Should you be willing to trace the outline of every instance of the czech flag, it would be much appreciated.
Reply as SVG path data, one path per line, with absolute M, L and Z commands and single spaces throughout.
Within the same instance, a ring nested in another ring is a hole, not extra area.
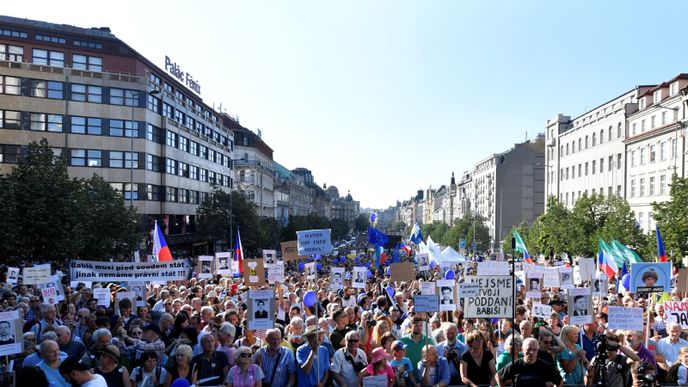
M 524 262 L 531 264 L 535 264 L 534 263 L 528 252 L 524 242 L 521 237 L 517 230 L 514 230 L 513 236 L 515 240 L 515 249 L 523 254 L 523 258 Z
M 237 236 L 234 245 L 234 260 L 237 261 L 239 269 L 239 273 L 243 273 L 243 248 L 240 237 L 239 227 L 237 224 Z
M 411 249 L 402 242 L 401 242 L 400 246 L 399 246 L 401 250 L 405 252 L 408 255 L 410 255 L 412 251 Z
M 616 264 L 611 255 L 605 246 L 606 243 L 601 240 L 598 243 L 598 266 L 600 270 L 606 274 L 609 279 L 613 277 L 618 273 L 618 268 Z
M 668 262 L 668 257 L 666 253 L 663 241 L 660 230 L 659 229 L 657 225 L 656 227 L 657 248 L 658 252 L 658 261 L 661 262 Z
M 153 254 L 158 262 L 172 261 L 172 255 L 170 250 L 164 238 L 163 234 L 161 230 L 155 221 L 154 231 Z

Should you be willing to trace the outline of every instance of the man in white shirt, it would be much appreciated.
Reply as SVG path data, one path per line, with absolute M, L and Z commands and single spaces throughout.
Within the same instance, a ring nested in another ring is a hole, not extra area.
M 87 365 L 83 364 L 77 358 L 69 357 L 60 366 L 60 374 L 74 386 L 89 387 L 107 387 L 107 384 L 103 376 L 96 374 L 91 374 Z
M 657 362 L 658 366 L 666 371 L 678 360 L 679 349 L 688 346 L 688 341 L 680 338 L 681 330 L 681 326 L 676 323 L 667 323 L 667 331 L 669 336 L 658 341 L 657 346 Z
M 367 364 L 367 360 L 365 352 L 359 348 L 360 344 L 360 334 L 356 331 L 350 331 L 345 336 L 346 346 L 339 349 L 335 352 L 330 370 L 334 378 L 335 386 L 342 387 L 358 387 L 358 374 Z

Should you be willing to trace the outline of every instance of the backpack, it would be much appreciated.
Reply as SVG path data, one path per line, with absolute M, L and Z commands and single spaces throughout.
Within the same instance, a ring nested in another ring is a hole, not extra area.
M 157 381 L 157 385 L 161 385 L 165 382 L 160 380 L 160 378 L 162 371 L 162 367 L 160 366 L 156 366 L 155 372 L 155 376 Z M 144 367 L 141 366 L 137 367 L 138 370 L 135 381 L 138 383 L 143 381 L 143 368 Z

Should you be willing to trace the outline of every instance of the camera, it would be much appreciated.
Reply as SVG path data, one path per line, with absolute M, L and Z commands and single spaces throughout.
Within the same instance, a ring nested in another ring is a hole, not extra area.
M 648 371 L 653 371 L 654 367 L 650 364 L 644 361 L 637 367 L 637 378 L 639 382 L 640 387 L 650 387 L 657 386 L 657 380 L 656 376 L 652 373 L 648 374 Z
M 369 315 L 366 320 L 367 326 L 370 327 L 374 327 L 376 325 L 377 321 L 375 320 L 374 319 L 372 315 Z
M 619 345 L 618 343 L 610 344 L 606 335 L 602 334 L 597 337 L 593 342 L 593 346 L 598 357 L 602 358 L 606 360 L 607 358 L 607 352 L 610 350 L 614 350 L 618 349 Z

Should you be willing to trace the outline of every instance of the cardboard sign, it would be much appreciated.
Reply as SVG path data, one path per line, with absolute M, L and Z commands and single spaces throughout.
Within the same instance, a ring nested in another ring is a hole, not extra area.
M 508 318 L 513 316 L 514 300 L 514 296 L 513 291 L 514 287 L 513 278 L 509 276 L 467 276 L 465 282 L 479 285 L 480 289 L 478 296 L 466 299 L 465 302 L 464 316 L 468 318 Z
M 552 310 L 551 306 L 550 306 L 546 304 L 539 303 L 535 303 L 532 307 L 532 317 L 538 317 L 536 318 L 546 319 L 550 317 Z
M 280 244 L 282 255 L 283 261 L 287 262 L 297 260 L 299 259 L 297 241 L 287 241 L 285 242 L 281 242 Z
M 318 254 L 325 255 L 333 251 L 333 247 L 331 243 L 330 229 L 316 229 L 312 230 L 297 231 L 297 240 L 298 256 L 309 256 Z
M 632 307 L 610 306 L 608 308 L 608 328 L 618 330 L 628 330 L 643 331 L 643 307 Z
M 390 276 L 392 281 L 399 282 L 413 282 L 416 278 L 415 268 L 413 264 L 409 262 L 403 263 L 392 263 L 390 266 Z
M 275 294 L 274 290 L 249 290 L 247 302 L 248 304 L 248 328 L 257 330 L 270 329 L 274 327 L 275 305 Z
M 259 287 L 265 285 L 265 271 L 262 259 L 243 259 L 243 275 L 246 285 L 250 287 Z
M 510 275 L 510 266 L 508 262 L 498 261 L 488 261 L 484 262 L 478 262 L 478 276 L 506 276 Z
M 214 256 L 201 255 L 203 256 L 198 256 L 198 260 L 196 268 L 196 272 L 198 276 L 198 278 L 203 279 L 208 279 L 212 278 L 213 274 L 213 269 L 212 265 L 214 260 Z
M 231 261 L 232 261 L 232 252 L 217 252 L 215 255 L 215 274 L 223 276 L 228 276 L 232 275 Z
M 590 323 L 592 323 L 593 307 L 592 297 L 590 288 L 575 288 L 573 289 L 569 289 L 568 294 L 569 295 L 568 302 L 568 313 L 571 325 L 580 325 Z
M 578 262 L 578 266 L 580 271 L 580 277 L 581 281 L 590 281 L 593 277 L 595 269 L 595 262 L 594 258 L 579 258 L 577 262 Z
M 97 301 L 97 306 L 102 306 L 106 308 L 110 307 L 111 297 L 110 289 L 108 288 L 97 288 L 93 289 L 93 299 L 94 297 Z
M 416 294 L 414 298 L 414 311 L 418 313 L 424 312 L 427 313 L 433 313 L 439 311 L 439 297 L 436 295 L 424 295 Z
M 15 354 L 22 353 L 24 349 L 24 344 L 22 326 L 23 328 L 23 320 L 20 319 L 19 312 L 15 310 L 15 311 L 0 312 L 0 333 L 3 333 L 0 337 L 1 342 L 0 347 L 0 356 L 5 356 Z
M 651 263 L 635 263 L 631 264 L 631 293 L 667 292 L 671 290 L 670 282 L 671 278 L 671 262 L 666 262 L 662 263 L 656 262 Z
M 667 316 L 667 323 L 677 323 L 681 325 L 682 329 L 688 329 L 688 302 L 680 301 L 668 301 L 664 302 L 664 306 L 665 312 Z
M 543 273 L 543 283 L 544 287 L 557 288 L 560 286 L 560 277 L 559 273 L 558 268 L 553 268 L 545 267 Z
M 43 299 L 43 303 L 51 305 L 55 305 L 59 302 L 56 300 L 57 292 L 55 287 L 47 287 L 42 289 L 41 290 L 41 291 Z
M 43 264 L 39 265 L 36 265 L 32 267 L 23 267 L 23 284 L 28 285 L 35 285 L 44 284 L 50 282 L 51 270 L 50 264 Z

